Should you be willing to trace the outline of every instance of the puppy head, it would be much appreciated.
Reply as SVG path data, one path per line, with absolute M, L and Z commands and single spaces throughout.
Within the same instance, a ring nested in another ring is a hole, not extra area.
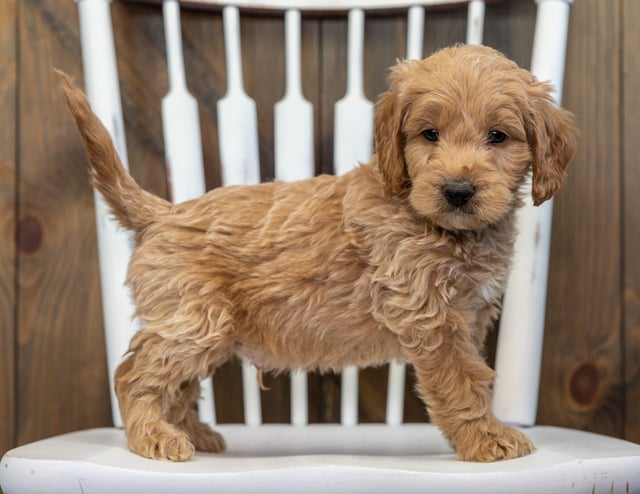
M 521 189 L 528 172 L 532 170 L 532 196 L 536 206 L 550 198 L 562 184 L 565 169 L 575 152 L 576 130 L 570 113 L 554 105 L 549 84 L 541 82 L 496 51 L 487 47 L 461 45 L 442 50 L 422 61 L 403 62 L 393 68 L 389 78 L 390 88 L 376 103 L 376 125 L 375 134 L 377 162 L 388 194 L 405 196 L 416 213 L 449 230 L 477 229 L 498 221 L 521 203 Z

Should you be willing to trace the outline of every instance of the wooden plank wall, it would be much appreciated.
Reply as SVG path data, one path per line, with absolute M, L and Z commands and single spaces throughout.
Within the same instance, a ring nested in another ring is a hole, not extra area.
M 621 136 L 623 140 L 622 155 L 622 176 L 623 212 L 622 235 L 623 239 L 621 260 L 623 293 L 622 320 L 623 333 L 621 343 L 625 365 L 622 386 L 625 398 L 625 411 L 623 436 L 640 444 L 640 258 L 637 254 L 640 228 L 640 165 L 636 145 L 640 133 L 640 92 L 637 87 L 640 76 L 640 61 L 636 49 L 640 44 L 640 32 L 632 19 L 640 19 L 640 3 L 633 0 L 625 0 L 622 5 L 623 48 L 622 53 L 622 102 L 625 109 L 620 120 L 622 125 Z
M 16 166 L 17 160 L 16 137 L 16 0 L 0 0 L 0 68 L 0 425 L 0 453 L 13 445 L 16 439 L 15 374 L 16 369 L 15 342 L 16 335 L 15 328 L 15 266 Z
M 625 413 L 622 351 L 621 292 L 622 268 L 620 256 L 623 233 L 621 226 L 621 133 L 620 129 L 621 103 L 621 2 L 593 2 L 589 9 L 577 8 L 572 11 L 572 29 L 568 47 L 569 55 L 563 103 L 575 112 L 582 136 L 575 163 L 570 173 L 568 185 L 556 202 L 553 228 L 552 255 L 542 381 L 545 391 L 540 403 L 540 420 L 574 426 L 613 435 L 623 435 Z
M 75 2 L 54 0 L 0 0 L 0 235 L 0 454 L 12 445 L 71 430 L 110 424 L 92 200 L 82 147 L 57 86 L 51 67 L 61 68 L 83 83 Z M 634 147 L 640 127 L 640 66 L 635 55 L 640 36 L 633 23 L 640 13 L 636 0 L 578 0 L 572 9 L 563 105 L 575 112 L 583 135 L 566 186 L 556 199 L 539 422 L 586 429 L 640 441 L 640 263 L 634 251 L 640 242 L 639 156 Z M 159 103 L 167 88 L 161 15 L 154 5 L 112 3 L 131 172 L 144 188 L 166 197 L 167 190 Z M 315 114 L 317 172 L 332 172 L 332 103 L 345 94 L 346 18 L 303 18 L 303 87 L 306 97 L 321 107 Z M 201 14 L 183 10 L 183 32 L 190 89 L 200 102 L 207 187 L 220 185 L 215 104 L 226 89 L 221 16 L 216 12 Z M 260 152 L 263 179 L 273 178 L 273 104 L 283 96 L 283 21 L 273 16 L 265 20 L 249 13 L 242 20 L 245 86 L 259 106 Z M 535 12 L 534 0 L 514 0 L 488 6 L 485 40 L 523 65 L 528 67 Z M 386 69 L 405 53 L 405 16 L 372 16 L 366 23 L 365 92 L 371 100 L 384 90 Z M 463 8 L 451 11 L 429 10 L 426 21 L 425 52 L 464 39 L 466 14 Z M 338 376 L 310 376 L 310 418 L 313 422 L 338 420 L 340 382 Z M 364 422 L 384 419 L 386 368 L 361 371 L 360 417 Z M 238 365 L 227 365 L 216 376 L 216 399 L 220 421 L 242 420 Z M 265 421 L 288 421 L 289 385 L 284 377 L 267 377 L 268 390 L 262 394 Z M 405 420 L 426 420 L 422 405 L 412 392 L 412 376 L 407 383 Z
M 73 74 L 82 73 L 75 2 L 49 2 L 21 1 L 18 5 L 19 82 L 18 101 L 17 143 L 19 152 L 18 194 L 17 307 L 17 411 L 17 442 L 21 443 L 56 432 L 109 423 L 110 418 L 101 319 L 100 290 L 98 276 L 92 193 L 87 189 L 82 158 L 82 144 L 72 137 L 76 131 L 58 91 L 58 82 L 52 68 L 59 67 Z

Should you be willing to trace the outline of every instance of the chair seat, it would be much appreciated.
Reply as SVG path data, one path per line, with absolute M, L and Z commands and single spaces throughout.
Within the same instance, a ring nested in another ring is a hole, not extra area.
M 398 485 L 402 485 L 402 492 L 501 493 L 585 492 L 628 493 L 640 492 L 640 446 L 622 440 L 580 431 L 544 426 L 529 428 L 525 431 L 537 446 L 535 454 L 519 459 L 489 464 L 456 462 L 454 453 L 436 428 L 426 424 L 406 424 L 395 427 L 380 424 L 345 427 L 338 425 L 319 424 L 302 427 L 287 425 L 265 425 L 258 427 L 227 425 L 217 427 L 225 436 L 229 449 L 223 454 L 197 453 L 190 462 L 176 463 L 149 460 L 131 453 L 127 448 L 123 431 L 115 428 L 91 429 L 58 436 L 13 449 L 4 456 L 0 468 L 1 484 L 4 494 L 53 493 L 111 494 L 115 492 L 156 493 L 195 492 L 236 493 L 255 492 L 302 493 L 315 492 L 386 493 L 397 492 Z

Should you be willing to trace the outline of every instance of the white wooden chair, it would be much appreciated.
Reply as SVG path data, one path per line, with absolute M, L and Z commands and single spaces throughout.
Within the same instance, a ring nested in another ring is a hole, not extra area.
M 456 461 L 452 450 L 434 426 L 427 424 L 402 424 L 403 364 L 390 364 L 386 424 L 357 425 L 357 371 L 345 368 L 342 389 L 342 424 L 307 424 L 306 375 L 292 374 L 292 425 L 261 425 L 260 398 L 253 368 L 244 365 L 245 425 L 216 425 L 226 438 L 229 450 L 221 455 L 199 453 L 188 463 L 170 463 L 144 459 L 127 450 L 115 397 L 112 401 L 115 427 L 81 431 L 35 442 L 7 452 L 0 465 L 0 484 L 4 493 L 223 492 L 351 492 L 374 493 L 449 492 L 453 493 L 640 492 L 640 446 L 609 437 L 554 427 L 534 426 L 541 355 L 549 245 L 551 204 L 536 209 L 529 205 L 522 211 L 516 263 L 505 299 L 498 345 L 494 411 L 501 420 L 523 427 L 538 449 L 530 457 L 490 464 L 473 464 Z M 243 91 L 238 6 L 285 10 L 287 81 L 285 97 L 275 108 L 276 177 L 286 180 L 303 178 L 313 174 L 312 109 L 302 94 L 300 80 L 300 9 L 349 11 L 348 94 L 335 107 L 335 161 L 337 174 L 371 154 L 372 105 L 362 94 L 363 9 L 408 8 L 408 37 L 406 58 L 421 58 L 424 5 L 461 2 L 425 0 L 412 7 L 406 1 L 395 0 L 242 0 L 235 2 L 207 1 L 223 7 L 229 92 L 218 104 L 221 158 L 224 184 L 257 182 L 259 177 L 255 104 Z M 181 201 L 205 192 L 197 104 L 187 91 L 183 66 L 178 2 L 164 1 L 164 16 L 171 90 L 162 104 L 165 143 L 174 200 Z M 114 137 L 123 161 L 127 162 L 108 0 L 79 0 L 86 90 L 93 107 Z M 108 221 L 101 197 L 95 196 L 109 369 L 113 372 L 135 328 L 129 296 L 122 288 L 130 246 L 127 236 Z M 551 80 L 561 95 L 570 0 L 539 0 L 531 70 L 541 79 Z M 468 43 L 482 42 L 484 1 L 473 0 L 469 3 Z M 199 411 L 204 421 L 216 423 L 211 383 L 205 381 Z M 531 270 L 538 270 L 532 285 Z

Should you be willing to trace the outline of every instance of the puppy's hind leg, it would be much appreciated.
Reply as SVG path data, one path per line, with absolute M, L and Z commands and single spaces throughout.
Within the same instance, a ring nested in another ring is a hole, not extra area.
M 116 390 L 130 450 L 145 457 L 175 461 L 189 460 L 194 451 L 194 444 L 190 438 L 191 430 L 184 431 L 180 424 L 188 414 L 192 392 L 189 384 L 206 374 L 215 355 L 219 363 L 231 355 L 223 338 L 219 338 L 217 344 L 207 347 L 198 340 L 173 338 L 166 338 L 149 326 L 134 336 L 129 356 L 121 363 L 116 372 Z
M 200 421 L 195 404 L 200 396 L 201 387 L 199 379 L 195 379 L 187 383 L 184 383 L 181 395 L 172 408 L 170 416 L 170 421 L 187 434 L 196 450 L 206 452 L 216 453 L 224 450 L 226 446 L 222 435 L 211 429 L 209 425 Z

